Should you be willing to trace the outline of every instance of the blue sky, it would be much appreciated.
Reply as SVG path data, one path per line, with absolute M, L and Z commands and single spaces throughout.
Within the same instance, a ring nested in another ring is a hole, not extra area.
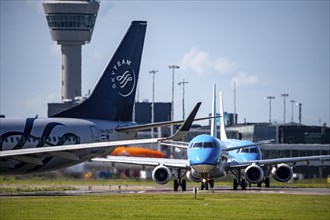
M 266 96 L 275 96 L 272 105 L 272 119 L 279 123 L 283 123 L 283 100 L 280 93 L 288 93 L 286 108 L 286 122 L 291 121 L 291 100 L 302 103 L 302 122 L 309 125 L 330 124 L 330 113 L 329 32 L 329 1 L 102 1 L 91 42 L 82 48 L 82 93 L 87 94 L 93 87 L 130 24 L 131 20 L 146 20 L 148 24 L 144 50 L 141 66 L 139 86 L 139 100 L 152 100 L 152 77 L 149 70 L 158 70 L 155 79 L 155 100 L 161 102 L 171 102 L 171 72 L 167 65 L 176 64 L 182 67 L 175 73 L 175 119 L 182 119 L 182 88 L 176 84 L 184 79 L 190 83 L 185 86 L 186 93 L 185 100 L 186 115 L 192 109 L 196 102 L 203 101 L 198 116 L 206 116 L 211 110 L 212 83 L 216 83 L 218 91 L 222 91 L 225 111 L 234 112 L 233 82 L 236 82 L 238 122 L 243 122 L 245 117 L 248 122 L 267 122 L 269 107 Z M 60 102 L 60 80 L 61 71 L 60 47 L 52 41 L 40 1 L 1 1 L 1 39 L 0 113 L 10 117 L 47 116 L 47 102 Z M 298 107 L 294 104 L 294 121 L 298 122 Z

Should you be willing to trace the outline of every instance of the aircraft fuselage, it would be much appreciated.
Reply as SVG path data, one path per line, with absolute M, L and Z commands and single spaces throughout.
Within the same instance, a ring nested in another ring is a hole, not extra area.
M 134 138 L 135 133 L 119 133 L 114 128 L 135 124 L 130 122 L 117 122 L 101 120 L 74 119 L 72 118 L 38 118 L 16 119 L 10 119 L 2 118 L 0 121 L 0 150 L 14 150 L 30 148 L 37 148 L 78 144 L 130 139 Z M 18 156 L 3 158 L 0 162 L 0 175 L 9 174 L 20 174 L 36 172 L 42 172 L 59 169 L 60 168 L 74 165 L 91 159 L 97 156 L 111 152 L 114 148 L 106 149 L 102 148 L 94 149 L 86 149 L 73 152 L 69 152 L 59 153 L 44 153 L 37 156 L 37 158 L 42 164 L 37 163 L 27 156 Z

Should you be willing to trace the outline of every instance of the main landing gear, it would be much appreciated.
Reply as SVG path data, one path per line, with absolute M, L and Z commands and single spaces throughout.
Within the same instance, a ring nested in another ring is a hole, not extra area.
M 240 186 L 242 190 L 246 190 L 247 184 L 246 180 L 241 178 L 241 171 L 240 169 L 236 172 L 231 171 L 232 174 L 236 177 L 233 181 L 233 189 L 236 190 L 238 189 L 238 186 Z
M 265 178 L 265 179 L 261 182 L 256 185 L 259 187 L 263 186 L 262 185 L 262 183 L 265 183 L 265 187 L 268 188 L 270 187 L 270 180 L 268 176 L 266 177 Z
M 181 169 L 178 169 L 177 172 L 177 177 L 175 177 L 174 182 L 174 191 L 178 191 L 179 186 L 181 186 L 182 190 L 182 191 L 186 191 L 186 181 L 185 179 L 181 179 L 185 176 L 186 172 L 182 175 L 181 174 Z
M 241 186 L 242 190 L 245 190 L 247 185 L 246 180 L 244 179 L 239 180 L 235 178 L 233 181 L 233 189 L 236 190 L 237 190 L 238 186 Z

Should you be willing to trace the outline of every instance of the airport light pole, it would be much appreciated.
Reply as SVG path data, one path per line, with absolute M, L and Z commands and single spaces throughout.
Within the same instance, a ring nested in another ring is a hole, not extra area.
M 292 105 L 292 110 L 291 119 L 291 123 L 293 123 L 293 106 L 295 102 L 295 100 L 290 100 Z
M 155 88 L 154 84 L 155 78 L 155 74 L 159 71 L 155 70 L 148 71 L 150 72 L 148 73 L 152 74 L 153 78 L 152 96 L 152 103 L 151 118 L 151 123 L 154 123 L 154 104 Z M 154 138 L 154 131 L 152 127 L 151 130 L 151 137 Z
M 184 103 L 185 89 L 185 84 L 190 83 L 188 82 L 183 79 L 182 81 L 178 83 L 178 85 L 182 85 L 183 89 L 183 93 L 182 104 L 183 117 L 183 121 L 185 118 L 185 109 L 184 105 L 185 101 Z
M 177 65 L 169 65 L 169 68 L 172 69 L 172 96 L 171 111 L 171 121 L 175 120 L 174 119 L 174 73 L 175 69 L 177 69 L 181 68 Z M 172 124 L 171 126 L 171 135 L 175 134 L 174 133 L 174 128 Z
M 299 107 L 299 124 L 301 124 L 302 118 L 301 110 L 302 106 L 302 103 L 297 103 L 297 104 Z
M 273 96 L 267 96 L 266 99 L 269 99 L 269 123 L 271 123 L 271 100 L 276 98 Z
M 286 97 L 287 97 L 290 95 L 286 93 L 282 93 L 281 95 L 284 99 L 284 108 L 283 121 L 285 124 L 286 120 Z

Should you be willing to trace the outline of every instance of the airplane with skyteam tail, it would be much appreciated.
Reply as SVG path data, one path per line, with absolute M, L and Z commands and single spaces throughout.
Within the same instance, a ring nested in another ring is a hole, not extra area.
M 230 174 L 234 175 L 233 184 L 233 189 L 236 191 L 239 185 L 245 191 L 247 184 L 256 184 L 261 185 L 262 181 L 269 187 L 269 177 L 271 176 L 276 180 L 282 182 L 287 182 L 292 178 L 293 172 L 292 166 L 286 164 L 291 162 L 294 166 L 298 162 L 302 161 L 321 160 L 330 160 L 330 155 L 283 158 L 262 160 L 262 154 L 258 145 L 270 143 L 270 140 L 255 142 L 231 139 L 227 139 L 225 131 L 224 120 L 221 120 L 220 129 L 221 140 L 217 138 L 215 118 L 216 106 L 216 89 L 214 84 L 213 91 L 213 96 L 211 130 L 210 135 L 206 134 L 199 135 L 192 139 L 189 143 L 177 142 L 163 142 L 162 144 L 176 147 L 187 148 L 187 159 L 155 158 L 140 158 L 116 156 L 109 156 L 105 158 L 96 158 L 91 161 L 99 161 L 115 163 L 135 164 L 145 166 L 153 166 L 152 178 L 156 183 L 165 184 L 174 176 L 174 191 L 178 191 L 179 185 L 184 192 L 186 189 L 186 181 L 184 177 L 193 182 L 201 182 L 201 190 L 212 188 L 214 187 L 214 179 L 220 177 Z M 223 116 L 222 100 L 220 92 L 220 117 Z
M 201 103 L 198 103 L 185 121 L 179 121 L 163 122 L 139 125 L 132 121 L 132 116 L 137 83 L 138 79 L 147 23 L 143 21 L 133 21 L 89 97 L 79 105 L 68 110 L 59 113 L 49 118 L 36 117 L 23 119 L 0 118 L 0 175 L 9 175 L 39 173 L 58 169 L 74 165 L 102 155 L 106 155 L 112 152 L 116 147 L 134 144 L 155 143 L 169 139 L 176 140 L 187 133 L 195 117 Z M 169 138 L 135 139 L 137 131 L 162 126 L 166 126 L 183 123 L 178 131 Z

